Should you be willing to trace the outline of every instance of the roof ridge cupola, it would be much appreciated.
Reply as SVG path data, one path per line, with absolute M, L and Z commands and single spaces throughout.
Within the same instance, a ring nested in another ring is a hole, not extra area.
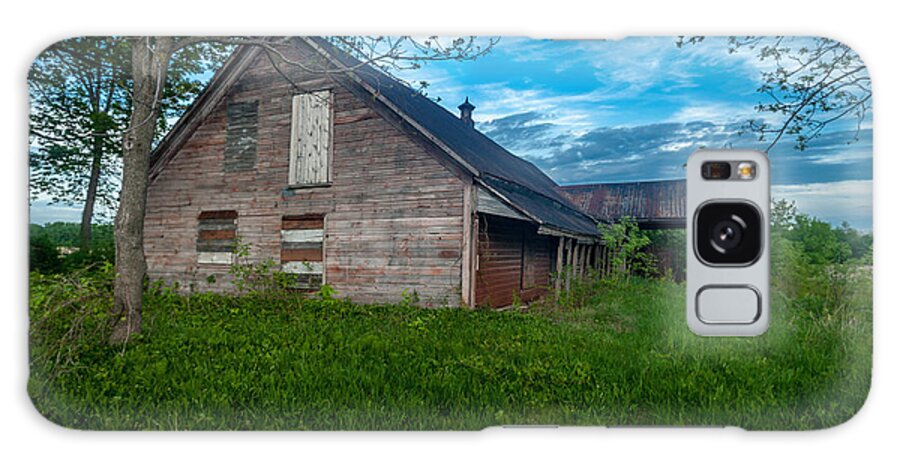
M 474 121 L 472 118 L 472 114 L 475 108 L 475 106 L 469 102 L 468 96 L 465 100 L 461 105 L 457 106 L 460 111 L 460 119 L 469 127 L 474 127 Z

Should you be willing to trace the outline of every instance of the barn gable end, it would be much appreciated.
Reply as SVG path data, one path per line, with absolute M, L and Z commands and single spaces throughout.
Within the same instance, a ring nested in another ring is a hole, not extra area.
M 424 305 L 502 306 L 536 297 L 551 288 L 550 274 L 566 268 L 583 272 L 596 252 L 599 237 L 595 221 L 560 194 L 558 185 L 534 165 L 512 154 L 472 127 L 470 103 L 467 122 L 382 72 L 363 64 L 319 38 L 296 38 L 277 47 L 290 61 L 305 65 L 280 64 L 259 47 L 241 46 L 153 153 L 145 239 L 150 277 L 221 292 L 230 290 L 228 257 L 254 262 L 267 261 L 297 277 L 297 288 L 312 290 L 323 284 L 358 302 L 393 302 L 415 292 Z M 233 246 L 250 245 L 249 257 L 238 251 L 199 256 L 188 244 L 196 243 L 197 219 L 210 211 L 235 211 Z M 340 72 L 307 72 L 341 68 Z
M 229 264 L 201 260 L 197 248 L 199 218 L 207 211 L 236 211 L 236 238 L 249 246 L 249 261 L 261 262 L 267 259 L 291 269 L 317 269 L 319 264 L 294 264 L 294 259 L 320 259 L 324 282 L 334 287 L 337 293 L 361 302 L 387 302 L 400 300 L 404 292 L 416 291 L 424 304 L 461 304 L 465 175 L 434 152 L 435 148 L 386 118 L 355 90 L 340 82 L 283 65 L 278 72 L 265 55 L 257 52 L 214 106 L 192 109 L 196 113 L 206 112 L 187 137 L 181 132 L 178 149 L 155 162 L 145 222 L 145 244 L 149 277 L 204 290 L 230 291 Z M 327 182 L 293 188 L 289 181 L 292 109 L 295 95 L 315 91 L 331 92 L 332 143 Z M 319 216 L 324 224 L 320 252 L 285 252 L 285 247 L 302 248 L 297 242 L 284 240 L 283 226 L 293 218 Z M 295 47 L 287 51 L 295 59 L 313 59 L 311 50 Z M 304 283 L 317 283 L 316 277 L 306 277 Z M 162 144 L 173 143 L 174 135 Z

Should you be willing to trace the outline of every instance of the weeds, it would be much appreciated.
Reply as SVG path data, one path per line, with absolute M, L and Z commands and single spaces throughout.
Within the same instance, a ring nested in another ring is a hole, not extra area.
M 237 237 L 234 252 L 234 261 L 228 270 L 237 291 L 242 294 L 258 295 L 269 294 L 281 294 L 295 287 L 297 276 L 280 271 L 280 265 L 271 258 L 260 261 L 250 261 L 250 246 Z
M 787 298 L 776 300 L 770 332 L 753 339 L 706 339 L 692 335 L 684 323 L 683 285 L 634 277 L 628 281 L 593 279 L 577 285 L 566 311 L 532 305 L 527 312 L 420 308 L 412 304 L 359 305 L 325 296 L 310 298 L 290 294 L 274 299 L 253 295 L 179 294 L 163 287 L 147 292 L 145 334 L 124 353 L 91 343 L 90 331 L 82 330 L 81 350 L 51 376 L 53 360 L 45 357 L 76 312 L 51 325 L 35 316 L 32 368 L 29 390 L 38 409 L 51 420 L 70 427 L 90 429 L 478 429 L 497 424 L 658 424 L 737 425 L 752 429 L 821 428 L 845 421 L 861 406 L 867 393 L 871 364 L 871 317 L 864 287 L 853 293 L 845 317 L 816 316 Z M 62 282 L 33 275 L 33 315 L 41 315 Z

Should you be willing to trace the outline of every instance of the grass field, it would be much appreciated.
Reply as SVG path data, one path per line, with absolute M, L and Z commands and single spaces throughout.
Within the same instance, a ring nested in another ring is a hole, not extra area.
M 871 279 L 857 291 L 849 308 L 837 314 L 814 314 L 784 299 L 775 298 L 771 328 L 764 336 L 748 339 L 696 337 L 684 325 L 683 286 L 671 282 L 637 279 L 627 283 L 596 282 L 583 289 L 587 301 L 579 309 L 512 311 L 413 308 L 407 305 L 361 306 L 335 300 L 204 295 L 182 296 L 156 291 L 147 296 L 144 335 L 125 349 L 89 342 L 70 342 L 61 356 L 48 341 L 90 327 L 89 319 L 64 319 L 53 327 L 37 327 L 52 296 L 41 292 L 42 283 L 32 278 L 32 374 L 28 389 L 38 410 L 56 424 L 84 429 L 475 429 L 504 424 L 617 425 L 632 424 L 735 425 L 750 429 L 812 429 L 832 426 L 847 420 L 861 407 L 868 392 L 871 368 Z

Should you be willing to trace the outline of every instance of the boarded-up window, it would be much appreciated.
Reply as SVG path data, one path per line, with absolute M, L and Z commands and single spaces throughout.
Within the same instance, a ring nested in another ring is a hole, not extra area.
M 232 264 L 236 241 L 237 217 L 237 212 L 232 210 L 221 210 L 219 211 L 205 211 L 200 213 L 198 220 L 197 255 L 199 264 L 219 264 L 228 265 Z
M 332 113 L 332 98 L 331 91 L 326 90 L 294 95 L 292 105 L 292 123 L 290 153 L 290 163 L 289 184 L 295 186 L 325 184 L 331 181 L 329 169 L 331 145 Z
M 301 216 L 284 216 L 282 222 L 282 248 L 281 253 L 282 271 L 297 276 L 297 287 L 301 289 L 318 289 L 323 282 L 324 262 L 323 244 L 324 238 L 324 215 L 303 215 Z
M 224 160 L 224 171 L 229 172 L 250 170 L 254 168 L 257 153 L 258 113 L 258 102 L 233 102 L 228 105 L 227 112 L 226 146 Z

